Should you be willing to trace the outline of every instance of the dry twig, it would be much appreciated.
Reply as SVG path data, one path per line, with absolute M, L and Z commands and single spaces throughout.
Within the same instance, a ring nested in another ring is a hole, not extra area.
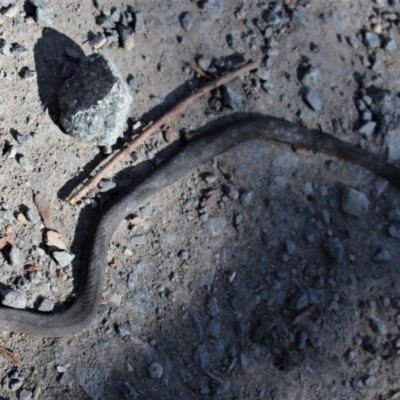
M 94 189 L 104 176 L 111 170 L 125 157 L 133 152 L 138 147 L 143 144 L 148 137 L 165 125 L 169 125 L 175 117 L 184 111 L 196 101 L 216 88 L 234 79 L 243 73 L 259 68 L 259 62 L 252 62 L 213 81 L 201 88 L 179 103 L 167 113 L 144 131 L 141 135 L 129 142 L 124 149 L 121 150 L 113 156 L 111 158 L 96 175 L 95 175 L 74 195 L 69 200 L 70 205 L 73 205 L 93 189 Z

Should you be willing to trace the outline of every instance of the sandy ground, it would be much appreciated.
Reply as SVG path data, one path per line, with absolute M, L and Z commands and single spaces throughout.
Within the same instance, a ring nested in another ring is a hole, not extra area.
M 129 217 L 120 225 L 113 238 L 107 261 L 118 260 L 118 266 L 107 266 L 102 313 L 85 332 L 61 339 L 42 339 L 3 331 L 2 345 L 22 357 L 18 367 L 0 358 L 1 399 L 29 398 L 29 392 L 40 386 L 40 399 L 274 399 L 395 399 L 400 387 L 398 380 L 398 277 L 399 241 L 386 233 L 391 222 L 386 215 L 400 204 L 399 192 L 389 184 L 378 194 L 379 177 L 350 163 L 282 145 L 248 143 L 189 173 L 185 178 L 155 196 L 136 214 L 148 224 L 147 228 L 137 227 Z M 246 43 L 250 20 L 264 16 L 263 1 L 224 0 L 222 10 L 205 11 L 194 1 L 175 0 L 155 1 L 137 0 L 133 6 L 144 13 L 145 32 L 134 34 L 135 46 L 129 51 L 108 43 L 96 51 L 89 45 L 90 36 L 102 31 L 94 18 L 101 14 L 91 1 L 50 1 L 54 29 L 45 29 L 24 14 L 32 11 L 20 0 L 17 16 L 5 19 L 0 30 L 2 39 L 23 45 L 29 52 L 21 57 L 0 55 L 1 69 L 6 72 L 0 96 L 1 140 L 4 154 L 11 145 L 18 147 L 15 159 L 4 156 L 0 167 L 2 208 L 16 214 L 35 208 L 32 194 L 41 190 L 52 205 L 57 230 L 63 234 L 68 250 L 77 256 L 71 266 L 61 269 L 44 247 L 42 223 L 11 221 L 13 244 L 21 249 L 25 260 L 18 266 L 10 265 L 7 251 L 3 251 L 2 283 L 23 293 L 32 308 L 40 295 L 59 303 L 71 295 L 86 251 L 85 241 L 101 209 L 110 204 L 123 189 L 144 176 L 181 143 L 168 144 L 160 132 L 140 150 L 140 157 L 126 159 L 110 177 L 117 185 L 112 191 L 94 194 L 73 208 L 65 200 L 105 158 L 97 147 L 75 141 L 58 127 L 57 95 L 67 48 L 74 48 L 81 56 L 97 51 L 111 58 L 125 79 L 133 75 L 138 82 L 126 131 L 115 150 L 131 137 L 133 124 L 153 121 L 203 82 L 189 67 L 201 56 L 213 58 L 229 57 L 234 63 L 252 60 L 265 61 L 266 40 L 256 26 L 253 39 Z M 273 34 L 279 54 L 272 56 L 270 83 L 276 85 L 276 96 L 265 92 L 255 74 L 248 74 L 228 85 L 244 99 L 239 110 L 213 111 L 206 97 L 177 118 L 171 127 L 182 137 L 194 130 L 246 116 L 243 112 L 268 114 L 331 133 L 340 138 L 376 152 L 384 152 L 380 133 L 365 137 L 357 132 L 359 116 L 355 103 L 359 95 L 359 76 L 376 74 L 360 60 L 376 53 L 383 65 L 379 87 L 397 94 L 400 83 L 398 51 L 372 50 L 363 44 L 363 28 L 384 12 L 400 13 L 400 6 L 377 7 L 371 0 L 293 1 L 278 14 L 291 17 L 294 8 L 303 12 L 309 21 L 305 27 L 293 20 L 280 32 Z M 320 70 L 324 83 L 316 89 L 323 104 L 322 111 L 312 113 L 303 99 L 302 64 L 307 58 Z M 251 204 L 225 196 L 209 210 L 208 222 L 200 219 L 199 206 L 209 188 L 222 196 L 226 186 L 253 193 Z M 339 203 L 345 186 L 364 192 L 369 201 L 368 212 L 358 219 L 343 212 Z M 16 287 L 16 281 L 30 264 L 40 267 L 42 278 L 25 293 Z M 346 252 L 343 261 L 335 264 L 322 249 L 328 237 L 338 237 Z M 189 33 L 183 30 L 179 19 L 188 11 L 196 18 Z M 381 247 L 391 253 L 391 261 L 378 264 L 371 259 Z M 161 378 L 152 378 L 148 367 L 156 362 L 164 369 Z M 35 80 L 20 78 L 24 66 L 37 72 Z M 31 147 L 18 143 L 18 134 L 34 136 Z M 245 20 L 236 18 L 235 11 L 244 4 L 249 7 Z M 107 0 L 102 3 L 125 11 L 127 3 Z M 342 119 L 342 131 L 333 132 L 332 118 Z M 393 21 L 390 35 L 400 44 L 399 30 Z M 238 38 L 235 51 L 226 42 L 229 33 Z M 202 174 L 213 173 L 217 180 L 207 184 Z M 357 49 L 348 44 L 346 36 L 359 39 Z M 16 391 L 9 390 L 10 382 L 23 382 Z M 21 156 L 30 158 L 28 169 L 21 162 Z M 282 164 L 282 156 L 294 162 Z M 39 256 L 37 246 L 47 251 Z M 137 302 L 128 302 L 133 292 Z

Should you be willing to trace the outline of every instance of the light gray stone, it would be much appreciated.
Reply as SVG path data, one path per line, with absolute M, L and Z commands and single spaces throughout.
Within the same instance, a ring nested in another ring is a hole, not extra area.
M 185 12 L 187 13 L 184 13 L 180 20 L 182 28 L 186 31 L 189 32 L 192 28 L 196 18 L 195 19 L 194 15 L 189 12 Z
M 369 201 L 366 195 L 362 192 L 348 187 L 344 187 L 342 191 L 341 200 L 341 207 L 342 211 L 349 215 L 357 217 L 362 217 L 366 215 L 368 211 L 369 205 Z
M 25 258 L 23 253 L 17 246 L 13 245 L 11 248 L 9 255 L 10 260 L 10 264 L 14 267 L 15 266 L 21 265 L 24 262 Z
M 71 264 L 71 263 L 75 257 L 75 255 L 67 252 L 65 251 L 54 251 L 52 254 L 57 263 L 62 267 L 66 267 Z
M 358 130 L 359 133 L 367 136 L 371 136 L 374 132 L 377 124 L 373 121 L 369 121 L 361 125 L 361 126 Z
M 23 309 L 26 307 L 27 299 L 21 294 L 10 289 L 2 289 L 1 291 L 2 301 L 1 301 L 3 305 L 14 308 Z
M 60 113 L 60 121 L 66 132 L 80 141 L 100 146 L 112 146 L 122 134 L 129 114 L 132 101 L 128 86 L 119 73 L 113 63 L 101 54 L 93 54 L 85 58 L 75 75 L 66 81 L 59 93 Z
M 311 66 L 306 71 L 301 81 L 303 85 L 313 90 L 317 89 L 319 87 L 323 84 L 323 80 L 320 71 L 317 67 Z
M 304 98 L 305 101 L 313 111 L 318 112 L 322 110 L 322 102 L 318 94 L 313 90 L 308 90 L 305 95 Z
M 288 151 L 285 151 L 279 155 L 272 161 L 272 165 L 275 167 L 279 167 L 285 169 L 289 168 L 296 165 L 299 161 L 299 157 L 292 151 L 286 150 Z
M 367 47 L 372 48 L 379 48 L 381 44 L 381 41 L 379 36 L 375 33 L 367 31 L 364 35 L 364 43 Z
M 75 380 L 68 372 L 64 372 L 59 379 L 59 383 L 62 385 L 67 386 L 71 386 L 74 384 Z
M 54 308 L 55 303 L 52 301 L 46 298 L 43 298 L 37 308 L 38 311 L 45 312 L 51 312 Z

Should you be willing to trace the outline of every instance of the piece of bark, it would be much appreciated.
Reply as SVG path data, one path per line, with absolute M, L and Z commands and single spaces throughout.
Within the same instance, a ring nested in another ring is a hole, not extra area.
M 53 215 L 50 204 L 49 203 L 46 199 L 43 193 L 39 192 L 34 196 L 34 201 L 37 208 L 41 217 L 46 228 L 54 230 L 55 228 L 54 222 L 53 219 Z
M 19 365 L 21 363 L 21 359 L 20 356 L 19 356 L 10 350 L 0 345 L 0 355 L 5 359 L 11 363 L 15 365 Z

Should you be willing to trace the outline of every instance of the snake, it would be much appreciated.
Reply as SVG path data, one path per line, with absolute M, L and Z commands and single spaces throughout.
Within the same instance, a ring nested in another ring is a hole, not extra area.
M 212 128 L 188 141 L 177 153 L 163 162 L 142 181 L 132 186 L 101 215 L 90 237 L 89 251 L 81 273 L 78 291 L 71 305 L 58 311 L 46 313 L 31 310 L 0 307 L 0 330 L 44 337 L 60 337 L 76 334 L 91 326 L 101 304 L 108 250 L 112 236 L 122 220 L 137 210 L 139 206 L 153 196 L 182 178 L 192 170 L 221 154 L 245 142 L 254 141 L 283 143 L 295 148 L 304 148 L 316 153 L 323 153 L 358 165 L 379 175 L 396 187 L 400 188 L 400 168 L 389 162 L 382 156 L 340 139 L 331 134 L 318 130 L 308 129 L 297 124 L 266 115 L 255 114 L 241 121 L 230 122 L 216 128 Z

